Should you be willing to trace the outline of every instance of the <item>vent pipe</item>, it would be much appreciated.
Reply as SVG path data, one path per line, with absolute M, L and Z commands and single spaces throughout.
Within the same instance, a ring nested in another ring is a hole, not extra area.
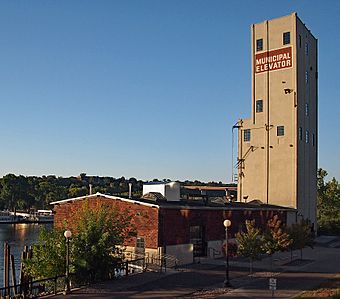
M 92 195 L 92 184 L 89 184 L 89 195 Z
M 132 197 L 132 184 L 133 183 L 129 182 L 129 199 L 133 198 Z

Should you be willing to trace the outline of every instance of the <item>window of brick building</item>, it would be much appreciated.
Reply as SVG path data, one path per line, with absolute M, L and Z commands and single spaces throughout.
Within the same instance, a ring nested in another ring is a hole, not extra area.
M 140 249 L 144 249 L 145 247 L 145 238 L 143 237 L 137 237 L 136 244 L 136 248 Z

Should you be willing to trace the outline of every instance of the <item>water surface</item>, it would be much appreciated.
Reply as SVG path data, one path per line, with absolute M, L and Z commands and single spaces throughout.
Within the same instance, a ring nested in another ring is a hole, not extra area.
M 41 227 L 52 228 L 53 224 L 33 224 L 23 223 L 21 224 L 0 224 L 0 281 L 0 287 L 3 287 L 4 253 L 4 245 L 7 240 L 10 246 L 10 252 L 14 257 L 17 280 L 19 282 L 18 278 L 19 276 L 20 270 L 21 254 L 23 250 L 25 245 L 29 246 L 33 244 L 37 241 Z M 10 283 L 12 286 L 12 279 L 10 274 Z

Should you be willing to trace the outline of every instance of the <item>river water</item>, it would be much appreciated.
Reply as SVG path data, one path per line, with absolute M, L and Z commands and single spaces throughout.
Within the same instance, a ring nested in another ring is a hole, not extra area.
M 52 228 L 52 224 L 31 224 L 24 223 L 20 224 L 0 224 L 0 245 L 1 243 L 0 252 L 0 287 L 3 287 L 4 255 L 4 244 L 7 240 L 8 244 L 9 242 L 11 254 L 14 255 L 15 264 L 17 280 L 18 281 L 20 270 L 21 254 L 25 245 L 29 246 L 33 244 L 37 241 L 39 234 L 40 229 L 44 226 L 47 228 Z M 10 274 L 10 283 L 12 286 L 12 279 Z

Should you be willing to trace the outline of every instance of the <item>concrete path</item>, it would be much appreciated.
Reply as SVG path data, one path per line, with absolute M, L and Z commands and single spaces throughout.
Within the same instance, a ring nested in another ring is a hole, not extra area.
M 308 248 L 303 251 L 304 263 L 290 263 L 290 253 L 276 253 L 272 261 L 269 257 L 254 263 L 254 272 L 252 276 L 248 274 L 249 264 L 245 259 L 236 259 L 231 261 L 231 281 L 233 288 L 224 290 L 223 285 L 225 274 L 225 265 L 223 259 L 214 260 L 208 259 L 201 259 L 199 264 L 193 264 L 180 271 L 169 271 L 165 273 L 145 273 L 118 280 L 105 282 L 77 290 L 66 296 L 60 295 L 53 298 L 176 298 L 272 298 L 272 293 L 269 289 L 269 277 L 275 277 L 277 281 L 277 289 L 274 294 L 274 298 L 291 298 L 303 291 L 317 286 L 322 282 L 340 272 L 340 248 L 334 247 L 327 243 L 321 243 L 313 249 Z M 295 253 L 295 258 L 300 258 L 299 253 Z

